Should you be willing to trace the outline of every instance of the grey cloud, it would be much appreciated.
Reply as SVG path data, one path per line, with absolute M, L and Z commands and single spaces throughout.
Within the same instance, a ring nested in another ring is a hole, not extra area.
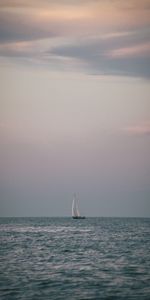
M 87 59 L 92 59 L 100 57 L 105 55 L 107 51 L 114 50 L 118 48 L 133 46 L 140 43 L 140 44 L 146 42 L 148 38 L 148 33 L 143 34 L 138 36 L 138 32 L 132 33 L 126 36 L 122 35 L 110 38 L 96 37 L 95 39 L 91 38 L 82 40 L 80 39 L 75 43 L 72 45 L 68 45 L 60 47 L 56 47 L 50 52 L 57 55 L 74 57 L 78 58 Z
M 143 33 L 136 31 L 138 32 L 131 32 L 127 35 L 113 36 L 110 38 L 91 38 L 87 39 L 79 40 L 69 45 L 60 45 L 47 50 L 48 45 L 42 49 L 33 42 L 33 48 L 31 43 L 28 48 L 23 47 L 19 50 L 10 44 L 0 48 L 0 55 L 7 57 L 22 58 L 29 59 L 34 65 L 38 60 L 38 63 L 47 67 L 52 66 L 57 69 L 72 70 L 79 70 L 91 74 L 100 75 L 98 74 L 118 75 L 135 76 L 147 78 L 150 78 L 150 60 L 149 53 L 146 55 L 141 55 L 140 53 L 136 56 L 125 56 L 115 57 L 107 55 L 109 52 L 117 49 L 135 46 L 136 45 L 143 44 L 147 42 L 149 33 L 145 30 Z
M 47 3 L 49 2 L 46 0 L 40 1 L 42 0 L 31 0 L 33 1 L 29 0 L 1 0 L 0 3 L 0 8 L 9 8 L 24 7 L 32 7 L 39 4 L 43 2 L 44 3 L 42 4 Z
M 81 67 L 84 72 L 95 74 L 110 74 L 146 77 L 150 78 L 150 59 L 148 55 L 141 55 L 129 57 L 110 57 L 108 53 L 114 50 L 144 44 L 150 41 L 148 28 L 137 29 L 133 32 L 129 30 L 129 34 L 124 34 L 124 32 L 120 32 L 120 34 L 115 36 L 103 38 L 103 37 L 91 37 L 82 39 L 74 40 L 74 43 L 65 45 L 60 45 L 47 50 L 46 48 L 40 52 L 40 48 L 32 50 L 24 48 L 18 51 L 15 47 L 11 47 L 11 44 L 19 41 L 33 41 L 41 39 L 59 37 L 65 36 L 68 29 L 68 23 L 66 22 L 48 20 L 47 23 L 35 19 L 31 12 L 23 14 L 0 11 L 0 43 L 4 45 L 10 43 L 9 47 L 0 47 L 0 55 L 2 56 L 19 58 L 21 57 L 34 59 L 37 55 L 41 64 L 50 63 L 56 66 L 56 68 L 61 68 L 64 60 L 64 66 L 68 59 L 70 63 L 72 58 L 73 63 L 72 68 L 74 68 L 77 60 L 79 62 L 77 68 Z M 74 28 L 80 28 L 82 24 L 76 24 L 76 21 L 70 23 L 70 34 L 73 33 Z M 43 1 L 50 4 L 54 1 Z M 10 2 L 7 0 L 6 4 Z
M 85 64 L 87 66 L 86 71 L 90 73 L 97 74 L 106 74 L 125 75 L 129 76 L 150 77 L 150 59 L 149 55 L 145 56 L 140 55 L 136 56 L 128 57 L 124 56 L 120 57 L 111 57 L 107 56 L 107 52 L 114 49 L 126 47 L 133 46 L 139 43 L 141 43 L 147 40 L 147 36 L 139 36 L 136 32 L 136 34 L 123 37 L 116 38 L 110 39 L 105 40 L 101 39 L 91 42 L 79 42 L 78 44 L 74 45 L 60 47 L 56 47 L 52 49 L 51 54 L 60 56 L 65 57 L 73 57 L 71 58 L 82 60 Z
M 85 4 L 85 5 L 89 3 L 95 3 L 99 4 L 104 3 L 109 3 L 121 9 L 150 9 L 150 1 L 148 0 L 142 0 L 144 1 L 138 0 L 131 0 L 127 1 L 121 0 L 31 0 L 1 0 L 0 2 L 0 6 L 1 8 L 14 7 L 31 7 L 36 6 L 34 7 L 46 5 L 48 6 L 51 5 L 75 5 Z
M 55 1 L 53 0 L 36 0 L 31 1 L 19 0 L 1 0 L 0 3 L 0 43 L 5 42 L 31 40 L 46 38 L 56 36 L 64 35 L 69 33 L 71 35 L 80 33 L 81 30 L 85 35 L 87 30 L 91 30 L 89 24 L 82 20 L 77 22 L 76 20 L 64 21 L 58 18 L 57 20 L 51 20 L 50 18 L 46 21 L 38 19 L 36 17 L 34 9 L 41 7 L 42 8 L 49 9 L 53 6 L 61 4 L 61 8 L 64 5 L 74 5 L 79 6 L 83 3 L 87 4 L 91 2 L 103 3 L 105 1 L 95 0 L 76 0 L 60 0 Z M 140 26 L 144 27 L 144 25 L 139 25 L 127 24 L 125 25 L 121 25 L 123 30 L 130 30 L 130 25 L 133 29 L 134 26 Z M 121 7 L 125 1 L 123 1 L 112 0 L 111 5 L 118 5 L 119 2 Z M 103 32 L 102 25 L 97 24 L 97 31 Z M 19 11 L 14 9 L 16 8 L 23 7 L 30 8 L 28 9 L 23 9 Z M 143 5 L 148 5 L 146 0 L 142 2 L 143 7 L 146 7 Z M 134 5 L 135 1 L 133 0 L 129 2 L 129 3 Z M 137 6 L 141 2 L 137 1 Z M 116 25 L 114 25 L 114 31 Z M 110 31 L 112 28 L 112 24 L 111 26 Z M 110 0 L 105 0 L 108 2 Z M 33 9 L 29 9 L 32 7 Z M 94 27 L 93 28 L 94 33 Z
M 20 15 L 16 14 L 12 15 L 11 13 L 4 13 L 0 12 L 0 41 L 1 43 L 15 41 L 19 41 L 34 40 L 38 39 L 43 38 L 59 35 L 59 24 L 55 25 L 52 22 L 48 24 L 50 26 L 44 26 L 44 24 L 40 24 L 40 23 L 35 21 L 33 22 L 29 15 L 27 19 L 27 17 L 21 14 Z
M 51 5 L 75 5 L 75 6 L 83 4 L 87 4 L 91 2 L 91 0 L 31 0 L 1 0 L 0 5 L 1 8 L 7 8 L 24 7 L 32 7 L 45 6 L 45 4 L 48 8 Z M 92 0 L 92 4 L 94 2 L 96 2 L 97 4 L 98 0 Z
M 117 7 L 123 9 L 133 10 L 134 9 L 139 10 L 137 9 L 142 9 L 147 10 L 145 9 L 150 9 L 150 1 L 148 0 L 142 0 L 144 1 L 138 0 L 132 0 L 128 1 L 120 0 L 111 0 L 112 3 Z

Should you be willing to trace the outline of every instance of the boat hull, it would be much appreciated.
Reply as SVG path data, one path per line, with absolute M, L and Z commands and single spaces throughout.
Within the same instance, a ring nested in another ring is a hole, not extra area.
M 85 216 L 72 216 L 73 219 L 85 219 Z

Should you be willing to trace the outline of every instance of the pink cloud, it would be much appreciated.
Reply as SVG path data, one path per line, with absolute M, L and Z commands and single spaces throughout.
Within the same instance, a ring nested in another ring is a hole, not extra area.
M 141 124 L 137 125 L 130 126 L 123 129 L 124 132 L 130 135 L 142 136 L 143 135 L 150 135 L 150 121 L 146 122 L 145 122 Z
M 141 55 L 143 56 L 147 55 L 150 56 L 150 44 L 148 41 L 148 43 L 137 45 L 129 47 L 120 48 L 112 50 L 107 53 L 108 56 L 114 58 L 130 57 L 141 56 Z

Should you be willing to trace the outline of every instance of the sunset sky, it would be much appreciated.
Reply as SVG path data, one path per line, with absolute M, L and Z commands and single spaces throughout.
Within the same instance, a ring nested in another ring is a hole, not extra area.
M 4 0 L 0 0 L 0 141 L 0 216 L 70 216 L 72 196 L 75 191 L 79 193 L 81 210 L 87 216 L 133 216 L 150 217 L 150 0 L 144 0 Z

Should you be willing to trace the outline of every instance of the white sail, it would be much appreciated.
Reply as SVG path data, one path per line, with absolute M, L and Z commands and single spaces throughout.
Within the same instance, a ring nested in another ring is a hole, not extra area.
M 79 206 L 79 200 L 77 200 L 76 203 L 77 216 L 80 217 Z
M 85 216 L 81 216 L 80 214 L 79 207 L 79 201 L 76 196 L 76 194 L 74 194 L 72 205 L 72 217 L 75 219 L 85 219 Z
M 72 216 L 75 217 L 79 217 L 80 215 L 78 201 L 76 197 L 76 196 L 75 194 L 73 199 L 72 206 Z
M 72 206 L 72 216 L 75 217 L 76 216 L 75 203 L 75 199 L 73 199 Z

